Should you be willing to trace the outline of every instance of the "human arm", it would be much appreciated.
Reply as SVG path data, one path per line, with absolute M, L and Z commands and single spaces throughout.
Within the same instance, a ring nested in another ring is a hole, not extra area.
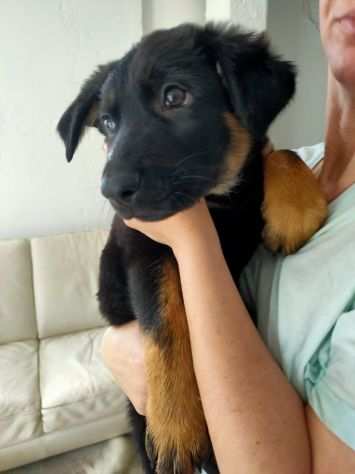
M 111 326 L 104 333 L 101 346 L 101 355 L 105 364 L 110 370 L 114 378 L 119 384 L 122 389 L 127 395 L 138 413 L 144 416 L 147 396 L 147 388 L 144 355 L 144 346 L 142 334 L 137 321 L 133 321 L 117 327 Z
M 195 371 L 212 442 L 220 470 L 224 473 L 234 473 L 237 465 L 240 472 L 253 473 L 310 473 L 310 453 L 307 427 L 303 404 L 267 350 L 250 318 L 235 286 L 224 259 L 221 248 L 207 209 L 201 207 L 199 216 L 204 232 L 191 232 L 188 239 L 179 239 L 173 247 L 178 262 L 184 300 L 189 327 Z
M 200 202 L 196 207 L 160 223 L 143 223 L 133 220 L 127 224 L 172 247 L 178 262 L 191 339 L 194 364 L 207 421 L 221 473 L 235 472 L 236 465 L 241 472 L 252 473 L 305 473 L 324 474 L 336 472 L 349 473 L 354 471 L 355 453 L 326 429 L 310 408 L 306 408 L 273 359 L 252 323 L 227 268 L 214 227 L 205 204 Z
M 328 430 L 309 407 L 305 408 L 302 401 L 272 358 L 251 321 L 227 268 L 218 242 L 212 227 L 209 232 L 209 219 L 207 214 L 203 224 L 204 232 L 191 235 L 189 239 L 178 239 L 174 245 L 178 263 L 189 327 L 196 375 L 213 444 L 221 473 L 235 472 L 236 465 L 241 472 L 252 473 L 300 473 L 355 472 L 355 453 Z

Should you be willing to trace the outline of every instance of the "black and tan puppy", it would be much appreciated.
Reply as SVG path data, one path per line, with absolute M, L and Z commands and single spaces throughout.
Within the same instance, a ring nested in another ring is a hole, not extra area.
M 210 24 L 205 27 L 186 24 L 169 30 L 159 30 L 145 37 L 121 59 L 100 67 L 85 83 L 79 94 L 60 120 L 58 130 L 65 143 L 67 160 L 71 161 L 85 126 L 96 126 L 106 139 L 108 152 L 102 179 L 102 191 L 116 211 L 109 239 L 102 255 L 98 296 L 102 313 L 111 324 L 118 326 L 137 317 L 145 333 L 149 392 L 146 421 L 131 409 L 133 426 L 146 472 L 192 474 L 195 467 L 200 468 L 210 456 L 210 442 L 194 374 L 189 339 L 176 262 L 170 249 L 125 226 L 121 218 L 136 217 L 145 220 L 159 220 L 188 207 L 205 196 L 222 244 L 224 254 L 235 282 L 260 241 L 263 230 L 266 240 L 274 249 L 293 250 L 303 243 L 320 225 L 325 216 L 325 203 L 311 174 L 292 152 L 275 152 L 265 159 L 261 155 L 269 125 L 294 95 L 295 83 L 294 67 L 271 53 L 265 36 L 244 33 L 236 27 Z M 210 464 L 206 470 L 214 473 L 216 468 Z

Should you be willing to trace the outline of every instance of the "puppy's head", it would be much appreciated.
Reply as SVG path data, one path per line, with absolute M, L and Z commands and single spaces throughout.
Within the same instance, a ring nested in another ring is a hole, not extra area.
M 201 198 L 210 194 L 225 194 L 232 188 L 254 142 L 263 140 L 269 125 L 294 94 L 295 76 L 292 64 L 281 60 L 270 52 L 268 43 L 264 36 L 241 32 L 237 27 L 209 24 L 205 27 L 185 24 L 172 29 L 156 31 L 145 37 L 121 59 L 102 66 L 86 81 L 77 97 L 65 112 L 58 125 L 58 131 L 65 144 L 67 160 L 71 160 L 86 126 L 94 126 L 104 135 L 107 145 L 107 159 L 102 178 L 102 191 L 123 218 L 135 217 L 147 220 L 161 219 L 190 206 Z

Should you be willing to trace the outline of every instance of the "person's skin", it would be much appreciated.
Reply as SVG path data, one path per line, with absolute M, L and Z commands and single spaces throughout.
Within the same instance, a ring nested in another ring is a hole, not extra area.
M 126 221 L 127 225 L 172 248 L 178 263 L 190 335 L 195 371 L 208 426 L 220 471 L 224 474 L 237 472 L 249 474 L 311 474 L 355 473 L 355 452 L 329 431 L 310 408 L 306 406 L 273 359 L 254 326 L 235 286 L 224 259 L 216 231 L 204 199 L 192 208 L 162 221 L 146 223 L 133 219 Z M 327 108 L 326 149 L 322 167 L 319 174 L 319 181 L 330 202 L 355 182 L 355 20 L 338 20 L 352 10 L 355 16 L 355 0 L 320 0 L 320 20 L 322 40 L 329 64 L 329 84 Z M 137 323 L 133 322 L 121 328 L 110 328 L 104 337 L 102 351 L 104 360 L 139 412 L 144 413 L 147 396 L 145 377 L 143 345 Z

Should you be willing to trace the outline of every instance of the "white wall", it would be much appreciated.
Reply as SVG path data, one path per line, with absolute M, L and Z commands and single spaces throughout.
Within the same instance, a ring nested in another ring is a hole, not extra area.
M 173 27 L 181 23 L 187 22 L 204 23 L 205 19 L 205 0 L 143 0 L 143 30 L 145 34 L 150 32 L 155 29 Z
M 246 28 L 257 30 L 263 30 L 266 28 L 267 16 L 268 0 L 206 0 L 206 19 L 213 21 L 231 21 L 242 25 Z
M 235 22 L 240 23 L 247 28 L 257 31 L 262 31 L 266 28 L 267 18 L 268 0 L 231 0 L 231 19 Z
M 142 30 L 141 0 L 47 0 L 1 0 L 0 11 L 0 230 L 0 238 L 8 238 L 48 234 L 54 232 L 71 231 L 88 229 L 103 225 L 110 221 L 110 210 L 99 192 L 100 177 L 104 159 L 99 136 L 95 130 L 85 139 L 72 163 L 67 165 L 64 156 L 64 148 L 55 131 L 56 124 L 61 114 L 76 94 L 82 82 L 92 71 L 97 64 L 119 57 L 141 36 Z
M 291 105 L 278 119 L 272 130 L 271 134 L 276 146 L 289 148 L 312 144 L 321 141 L 323 137 L 327 75 L 326 70 L 326 65 L 317 28 L 310 20 L 305 12 L 303 0 L 269 0 L 268 9 L 268 32 L 277 51 L 296 64 L 298 69 L 298 84 L 296 97 Z M 316 10 L 317 2 L 313 2 Z
M 292 106 L 278 121 L 271 133 L 277 145 L 291 147 L 318 141 L 322 138 L 325 88 L 325 68 L 317 30 L 305 16 L 302 7 L 303 0 L 88 0 L 0 0 L 0 238 L 20 237 L 89 229 L 108 225 L 112 215 L 110 207 L 101 196 L 99 187 L 104 158 L 101 148 L 102 138 L 94 131 L 90 132 L 83 142 L 73 162 L 67 165 L 64 156 L 64 148 L 55 132 L 55 126 L 64 109 L 74 97 L 83 81 L 97 64 L 119 57 L 143 34 L 156 28 L 169 27 L 185 21 L 203 23 L 205 19 L 211 20 L 230 19 L 255 29 L 262 29 L 266 22 L 276 49 L 299 65 L 300 73 L 298 96 Z
M 231 0 L 206 0 L 206 21 L 227 21 L 231 19 Z

